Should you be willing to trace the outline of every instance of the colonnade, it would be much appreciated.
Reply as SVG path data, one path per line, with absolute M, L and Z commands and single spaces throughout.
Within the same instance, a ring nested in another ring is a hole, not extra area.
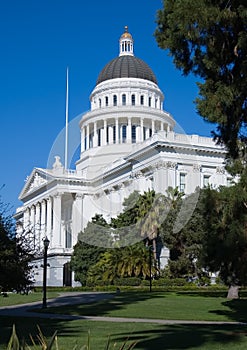
M 32 247 L 36 250 L 42 249 L 43 245 L 42 241 L 46 236 L 50 242 L 49 249 L 66 248 L 72 248 L 77 239 L 77 235 L 80 231 L 82 227 L 82 214 L 83 196 L 79 194 L 71 194 L 57 193 L 30 205 L 25 208 L 23 220 L 23 226 L 24 232 L 28 232 L 29 239 L 32 239 Z M 68 195 L 72 200 L 66 204 L 73 207 L 64 208 L 63 199 L 63 195 Z M 69 218 L 64 212 L 67 209 L 71 213 Z
M 143 118 L 112 118 L 102 120 L 98 120 L 90 121 L 81 126 L 81 152 L 95 147 L 108 145 L 109 144 L 136 143 L 140 143 L 146 140 L 152 136 L 155 132 L 160 131 L 170 131 L 170 125 L 162 121 L 146 120 Z

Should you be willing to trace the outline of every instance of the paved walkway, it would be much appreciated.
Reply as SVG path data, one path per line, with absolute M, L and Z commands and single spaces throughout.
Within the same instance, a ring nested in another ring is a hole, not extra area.
M 204 321 L 175 320 L 169 320 L 137 318 L 108 317 L 102 316 L 81 316 L 73 315 L 53 314 L 49 313 L 49 307 L 61 307 L 65 305 L 88 303 L 96 302 L 100 300 L 105 300 L 113 298 L 115 294 L 111 293 L 93 292 L 84 292 L 80 293 L 73 292 L 69 293 L 62 293 L 56 298 L 47 300 L 47 313 L 42 313 L 31 311 L 35 309 L 42 308 L 42 302 L 35 302 L 27 304 L 16 305 L 3 307 L 0 307 L 0 316 L 23 317 L 28 317 L 43 318 L 69 320 L 89 320 L 93 321 L 116 322 L 123 322 L 167 324 L 193 324 L 216 325 L 230 324 L 235 325 L 247 325 L 247 323 L 237 322 L 226 322 Z

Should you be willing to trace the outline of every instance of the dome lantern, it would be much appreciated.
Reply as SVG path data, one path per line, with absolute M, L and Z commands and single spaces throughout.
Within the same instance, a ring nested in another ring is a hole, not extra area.
M 121 36 L 119 42 L 119 56 L 129 55 L 132 56 L 134 55 L 133 50 L 133 40 L 132 36 L 128 31 L 128 26 L 125 26 L 125 31 Z

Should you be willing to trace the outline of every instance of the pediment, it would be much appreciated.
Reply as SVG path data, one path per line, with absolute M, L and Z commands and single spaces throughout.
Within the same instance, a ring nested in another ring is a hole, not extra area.
M 26 183 L 19 197 L 21 199 L 25 196 L 37 190 L 37 189 L 42 187 L 48 183 L 50 179 L 50 176 L 44 171 L 38 168 L 35 168 L 30 175 L 30 176 L 27 177 L 25 181 Z

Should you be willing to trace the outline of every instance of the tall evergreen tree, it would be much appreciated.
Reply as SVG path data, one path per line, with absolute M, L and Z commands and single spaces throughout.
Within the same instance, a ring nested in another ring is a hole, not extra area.
M 175 0 L 163 0 L 163 9 L 159 10 L 157 16 L 157 22 L 158 26 L 155 34 L 157 42 L 160 48 L 169 50 L 169 54 L 173 57 L 174 64 L 185 75 L 192 73 L 201 78 L 198 84 L 200 97 L 196 99 L 197 110 L 206 121 L 217 123 L 217 130 L 214 134 L 215 138 L 219 143 L 223 142 L 227 147 L 230 156 L 236 159 L 239 155 L 239 146 L 238 139 L 247 144 L 246 124 L 247 120 L 247 82 L 246 78 L 247 72 L 247 3 L 242 0 Z
M 205 189 L 203 198 L 205 222 L 204 220 L 205 235 L 203 241 L 203 249 L 202 262 L 211 272 L 218 272 L 222 280 L 229 286 L 238 286 L 247 284 L 247 194 L 246 187 L 247 183 L 242 178 L 238 184 L 228 187 L 223 187 L 219 190 Z

